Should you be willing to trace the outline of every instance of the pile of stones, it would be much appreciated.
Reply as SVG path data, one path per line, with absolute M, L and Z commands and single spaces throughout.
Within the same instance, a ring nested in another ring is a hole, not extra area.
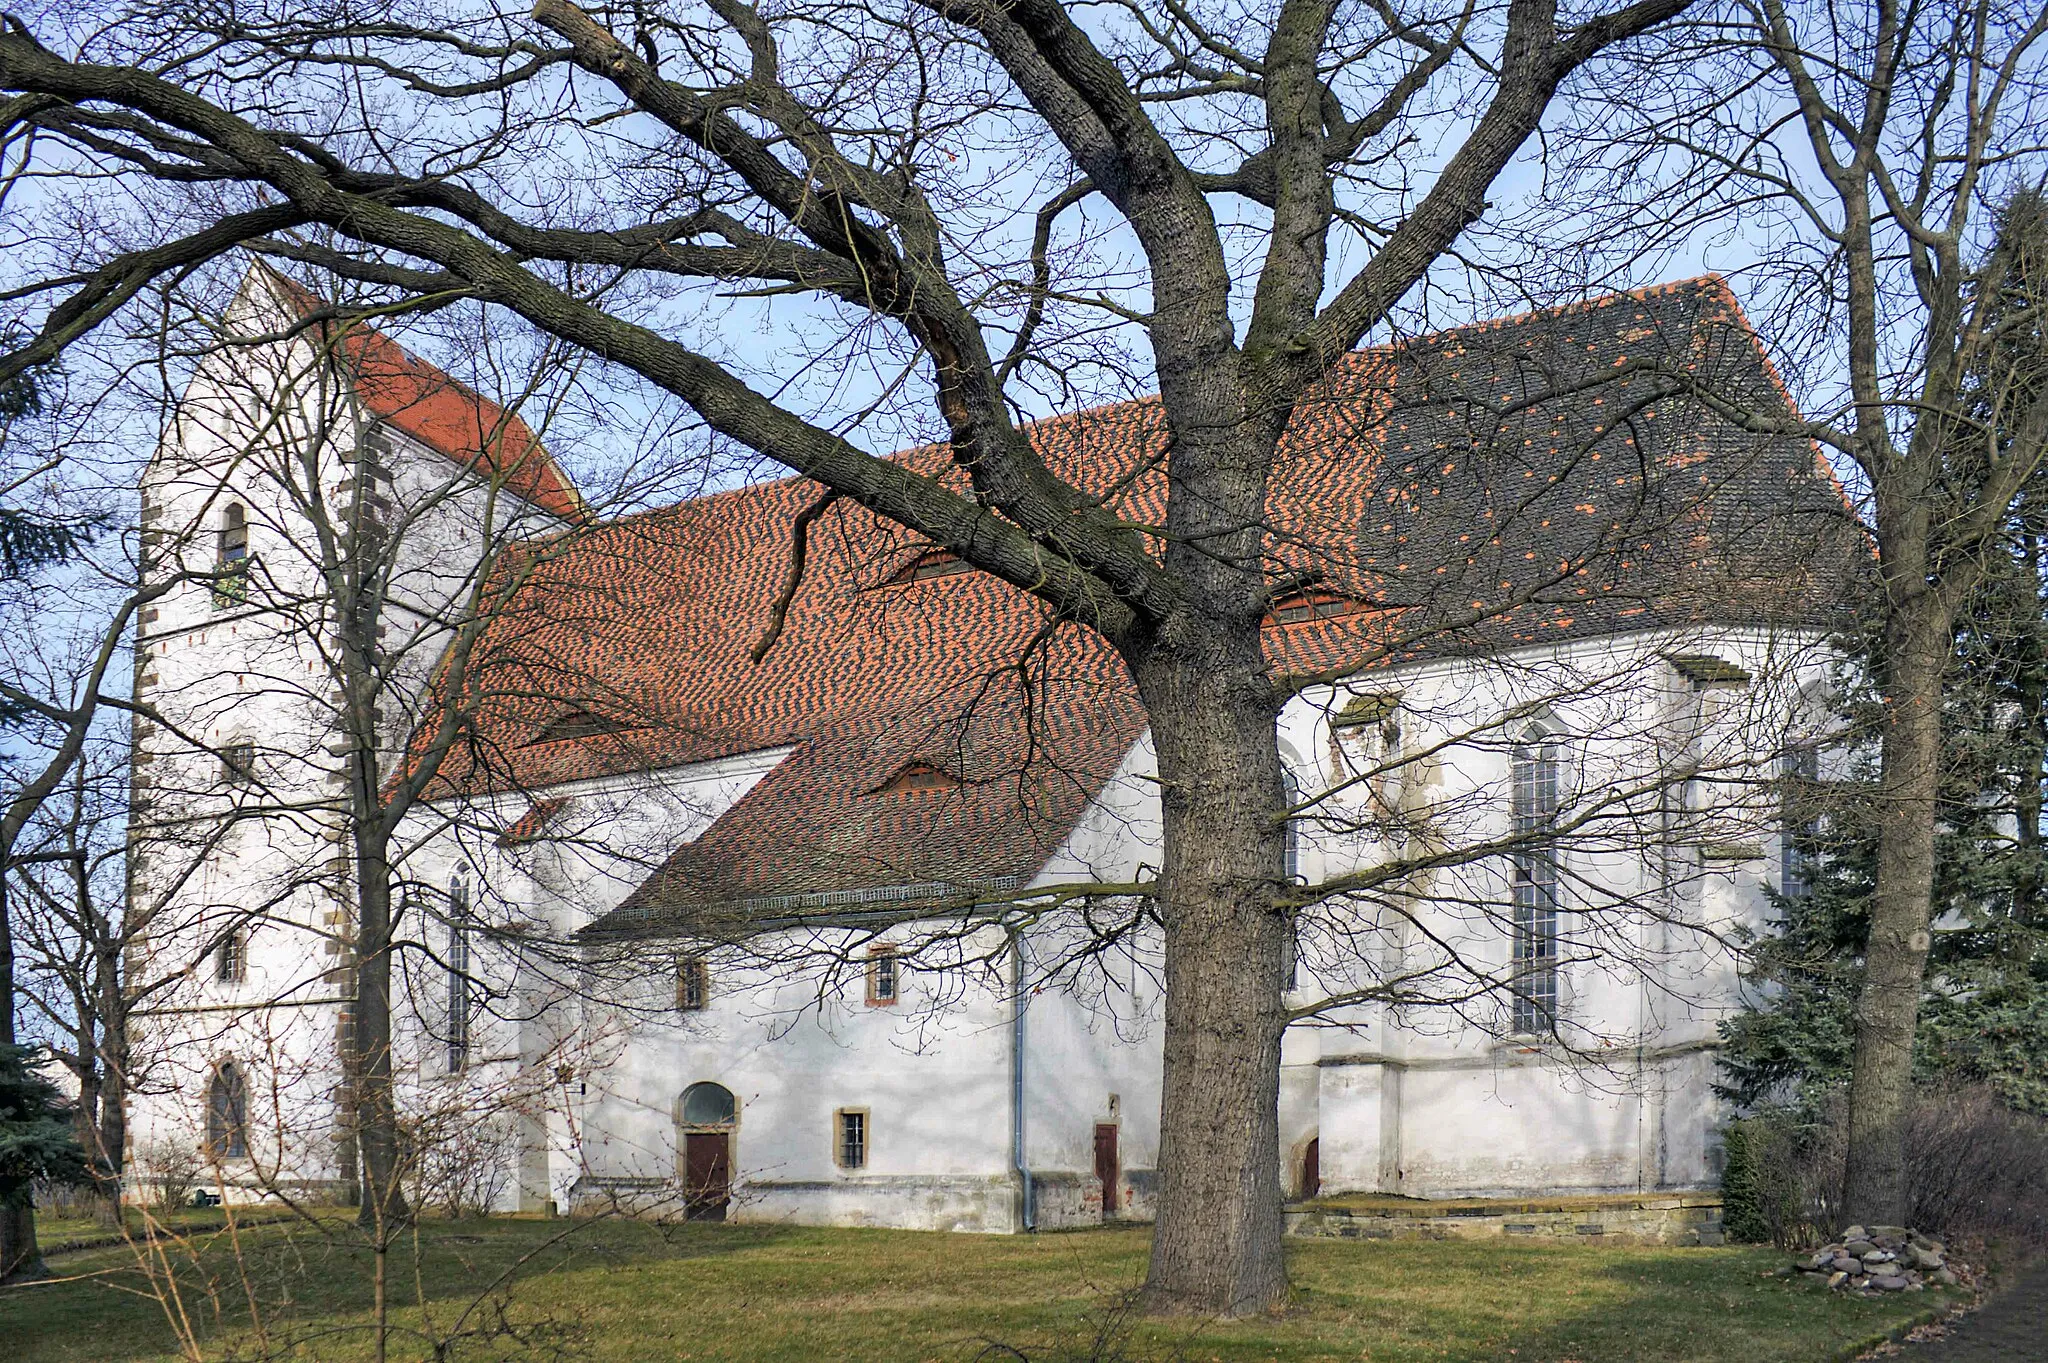
M 1835 1242 L 1795 1261 L 1794 1268 L 1812 1281 L 1823 1281 L 1829 1289 L 1863 1293 L 1921 1291 L 1927 1283 L 1950 1286 L 1959 1282 L 1940 1241 L 1905 1228 L 1881 1226 L 1852 1226 Z

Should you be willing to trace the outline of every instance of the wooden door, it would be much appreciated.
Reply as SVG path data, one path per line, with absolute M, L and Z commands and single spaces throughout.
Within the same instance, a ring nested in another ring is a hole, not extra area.
M 1303 1154 L 1300 1187 L 1300 1197 L 1305 1200 L 1318 1197 L 1320 1189 L 1319 1154 L 1319 1137 L 1310 1139 L 1305 1148 Z
M 1105 1218 L 1112 1215 L 1120 1208 L 1120 1170 L 1118 1148 L 1119 1127 L 1114 1124 L 1097 1124 L 1094 1133 L 1094 1158 L 1095 1172 L 1102 1189 L 1102 1211 Z
M 686 1132 L 685 1139 L 685 1173 L 686 1217 L 692 1220 L 721 1221 L 725 1219 L 730 1197 L 730 1133 L 722 1131 Z

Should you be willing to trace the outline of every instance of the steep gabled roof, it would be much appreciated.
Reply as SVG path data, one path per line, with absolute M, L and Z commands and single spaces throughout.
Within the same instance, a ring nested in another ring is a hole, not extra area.
M 982 573 L 904 574 L 932 547 L 842 499 L 810 528 L 808 566 L 778 641 L 758 664 L 751 658 L 789 571 L 792 528 L 821 489 L 788 478 L 581 530 L 551 546 L 475 654 L 474 673 L 487 693 L 471 742 L 445 769 L 452 786 L 525 789 L 787 745 L 794 751 L 593 931 L 628 932 L 678 926 L 717 906 L 959 898 L 1034 876 L 1146 729 L 1146 713 L 1114 651 L 1081 627 L 1050 623 L 1036 600 Z M 1344 606 L 1270 624 L 1267 653 L 1278 672 L 1334 675 L 1403 660 L 1703 622 L 1822 622 L 1867 553 L 1823 464 L 1803 441 L 1744 434 L 1687 393 L 1689 384 L 1782 413 L 1784 400 L 1725 287 L 1706 279 L 1452 332 L 1349 357 L 1303 400 L 1283 441 L 1270 504 L 1270 571 Z M 1162 406 L 1149 399 L 1040 422 L 1029 433 L 1049 465 L 1139 525 L 1159 524 L 1169 443 Z M 530 742 L 566 706 L 610 715 L 622 728 L 574 741 Z M 913 763 L 959 779 L 912 792 L 885 786 Z M 897 456 L 933 477 L 955 478 L 943 448 Z
M 339 318 L 317 323 L 349 378 L 353 391 L 372 416 L 463 468 L 501 480 L 506 491 L 564 521 L 581 521 L 588 514 L 574 487 L 525 421 L 362 322 Z M 334 311 L 332 306 L 298 283 L 265 267 L 260 267 L 277 297 L 303 321 Z

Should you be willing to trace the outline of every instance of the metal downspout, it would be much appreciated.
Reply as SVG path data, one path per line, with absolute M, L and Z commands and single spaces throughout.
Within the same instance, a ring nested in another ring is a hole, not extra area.
M 1027 990 L 1027 942 L 1021 930 L 1012 936 L 1013 958 L 1013 980 L 1012 1056 L 1013 1068 L 1012 1101 L 1012 1166 L 1020 1181 L 1023 1229 L 1028 1232 L 1035 1231 L 1035 1196 L 1025 1148 L 1025 1082 Z

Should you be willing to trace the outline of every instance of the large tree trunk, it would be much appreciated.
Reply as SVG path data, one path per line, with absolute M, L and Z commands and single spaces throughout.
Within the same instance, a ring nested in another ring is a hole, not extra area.
M 360 819 L 356 825 L 358 905 L 356 985 L 351 1033 L 356 1132 L 360 1158 L 363 1196 L 357 1222 L 381 1239 L 404 1222 L 409 1213 L 401 1186 L 400 1153 L 392 1065 L 391 939 L 392 935 L 390 879 L 380 836 Z
M 1849 1146 L 1844 1212 L 1849 1221 L 1902 1226 L 1908 1218 L 1904 1124 L 1911 1091 L 1912 1052 L 1922 983 L 1929 946 L 1937 796 L 1940 782 L 1942 686 L 1950 649 L 1951 622 L 1934 592 L 1909 585 L 1894 607 L 1886 632 L 1883 678 L 1887 701 L 1878 820 L 1879 849 L 1876 886 L 1871 901 L 1865 976 L 1856 1008 L 1856 1039 L 1850 1095 Z
M 99 1069 L 102 1077 L 97 1134 L 97 1167 L 102 1174 L 100 1217 L 117 1228 L 120 1223 L 127 1135 L 125 1123 L 126 1071 L 129 1060 L 127 1001 L 120 969 L 120 948 L 110 943 L 103 946 L 100 966 L 101 1014 Z
M 1285 1298 L 1277 1109 L 1286 917 L 1274 901 L 1285 870 L 1284 787 L 1276 745 L 1277 696 L 1264 671 L 1254 620 L 1245 639 L 1193 649 L 1162 648 L 1138 668 L 1158 753 L 1165 840 L 1160 889 L 1165 936 L 1166 1010 L 1158 1217 L 1145 1294 L 1151 1309 L 1237 1316 L 1272 1308 Z

